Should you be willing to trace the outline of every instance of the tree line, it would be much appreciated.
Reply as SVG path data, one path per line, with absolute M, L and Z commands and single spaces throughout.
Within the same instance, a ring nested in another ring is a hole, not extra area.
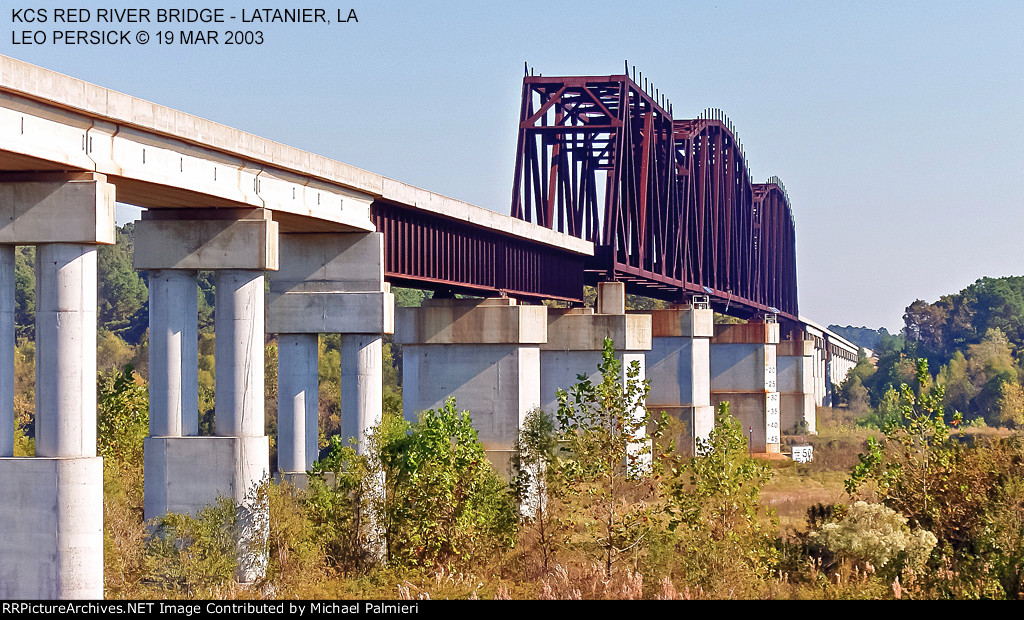
M 948 415 L 959 411 L 967 424 L 1020 427 L 1024 422 L 1024 277 L 1012 276 L 997 278 L 981 278 L 958 293 L 945 295 L 931 304 L 917 299 L 907 307 L 903 317 L 905 326 L 899 335 L 891 335 L 883 328 L 874 334 L 874 350 L 877 362 L 862 358 L 839 390 L 842 402 L 864 419 L 877 425 L 895 416 L 900 384 L 912 384 L 916 376 L 916 359 L 924 359 L 937 374 L 934 381 L 944 388 L 943 406 Z M 858 344 L 864 343 L 864 333 L 847 333 L 858 337 Z

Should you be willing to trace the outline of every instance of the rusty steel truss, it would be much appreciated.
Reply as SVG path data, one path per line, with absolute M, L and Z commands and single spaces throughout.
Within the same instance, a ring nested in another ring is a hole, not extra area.
M 594 242 L 596 252 L 585 264 L 586 281 L 616 280 L 625 282 L 630 292 L 673 302 L 684 302 L 694 295 L 710 295 L 715 306 L 739 317 L 773 313 L 794 320 L 798 317 L 794 225 L 787 193 L 777 177 L 759 185 L 752 182 L 744 154 L 731 124 L 722 112 L 712 109 L 696 119 L 674 121 L 663 95 L 626 75 L 583 77 L 546 77 L 527 75 L 524 80 L 511 215 Z

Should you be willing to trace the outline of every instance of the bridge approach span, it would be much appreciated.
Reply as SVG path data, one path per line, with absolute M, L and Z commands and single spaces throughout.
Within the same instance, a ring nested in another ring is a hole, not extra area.
M 150 209 L 268 209 L 283 233 L 383 231 L 386 235 L 385 271 L 387 279 L 403 285 L 488 295 L 505 294 L 524 298 L 582 300 L 582 259 L 593 254 L 592 243 L 536 225 L 204 119 L 0 55 L 0 174 L 48 171 L 92 172 L 102 174 L 116 187 L 117 201 Z

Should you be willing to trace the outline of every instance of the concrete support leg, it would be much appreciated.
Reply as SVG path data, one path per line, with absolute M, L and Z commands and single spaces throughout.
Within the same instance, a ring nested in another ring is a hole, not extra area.
M 710 376 L 710 339 L 714 335 L 713 312 L 709 307 L 694 308 L 684 307 L 651 311 L 653 335 L 651 351 L 647 353 L 647 377 L 652 386 L 647 400 L 648 409 L 653 412 L 664 411 L 681 422 L 682 430 L 676 437 L 678 449 L 685 454 L 696 454 L 697 440 L 707 441 L 715 423 L 714 409 L 711 405 Z
M 341 334 L 341 437 L 356 439 L 358 452 L 364 453 L 367 445 L 367 433 L 379 423 L 382 413 L 383 379 L 383 334 L 394 332 L 394 298 L 384 280 L 384 238 L 382 233 L 299 233 L 280 235 L 280 270 L 271 276 L 268 310 L 268 329 L 279 336 L 279 346 L 283 347 L 305 334 L 336 333 Z M 315 425 L 306 429 L 307 442 L 313 441 L 309 451 L 315 459 L 316 447 Z M 297 415 L 297 406 L 280 400 L 279 407 L 295 409 Z M 278 419 L 288 419 L 291 413 L 281 408 Z
M 777 323 L 749 323 L 741 325 L 715 325 L 715 338 L 711 342 L 711 381 L 712 403 L 717 406 L 720 402 L 730 402 L 730 415 L 740 421 L 751 445 L 752 452 L 777 454 L 781 450 L 779 395 L 777 385 L 777 369 L 776 348 L 779 332 Z
M 219 436 L 242 437 L 257 437 L 265 434 L 264 387 L 264 277 L 263 271 L 245 270 L 223 270 L 216 272 L 215 355 L 216 382 L 215 389 L 215 434 Z
M 151 312 L 165 342 L 157 346 L 157 361 L 151 368 L 151 399 L 164 402 L 157 405 L 158 417 L 145 444 L 145 511 L 147 520 L 172 512 L 194 514 L 226 495 L 236 503 L 243 529 L 238 542 L 239 580 L 249 582 L 264 574 L 266 555 L 253 549 L 264 547 L 267 533 L 267 505 L 254 492 L 269 473 L 269 439 L 265 434 L 264 389 L 264 271 L 277 269 L 277 223 L 263 209 L 237 210 L 162 209 L 146 211 L 136 226 L 135 268 L 151 271 Z M 197 434 L 196 406 L 192 390 L 197 370 L 195 284 L 192 274 L 198 270 L 214 270 L 216 291 L 215 326 L 215 437 L 190 436 Z M 162 376 L 152 377 L 155 368 Z M 179 400 L 182 414 L 176 415 Z M 175 436 L 179 423 L 181 436 Z
M 155 437 L 174 436 L 193 436 L 198 434 L 197 317 L 197 276 L 195 271 L 179 270 L 153 270 L 149 278 L 149 296 L 150 336 L 149 343 L 150 407 L 150 435 Z
M 651 314 L 624 314 L 624 290 L 621 283 L 607 283 L 599 289 L 598 307 L 617 312 L 597 315 L 590 309 L 558 310 L 550 309 L 548 315 L 547 342 L 540 345 L 541 353 L 541 408 L 552 414 L 557 411 L 557 389 L 569 389 L 578 382 L 578 375 L 587 375 L 595 385 L 603 380 L 598 369 L 602 359 L 605 338 L 612 339 L 616 357 L 622 365 L 622 382 L 627 381 L 630 366 L 635 361 L 639 367 L 638 381 L 645 380 L 646 352 L 651 349 Z M 650 443 L 646 436 L 646 429 L 641 429 L 634 452 L 645 454 L 636 461 L 639 468 L 646 469 L 650 463 L 650 451 L 643 448 Z M 643 416 L 643 403 L 639 403 L 635 416 Z
M 278 469 L 284 475 L 308 471 L 318 457 L 318 334 L 280 334 L 278 340 Z
M 0 313 L 0 509 L 0 599 L 103 598 L 103 463 L 96 455 L 96 383 L 97 243 L 113 243 L 115 190 L 102 175 L 90 173 L 34 172 L 0 174 L 0 203 L 5 211 L 0 233 Z M 13 281 L 14 245 L 36 245 L 36 457 L 11 458 L 13 358 Z
M 15 245 L 0 245 L 0 457 L 13 457 L 14 437 L 14 414 L 13 405 L 14 383 L 14 337 L 15 289 L 14 273 L 15 259 Z
M 215 330 L 215 435 L 234 440 L 234 500 L 238 506 L 243 529 L 239 545 L 239 579 L 246 582 L 255 580 L 264 574 L 266 558 L 262 553 L 253 554 L 251 547 L 266 540 L 266 506 L 254 496 L 256 486 L 269 472 L 268 452 L 262 448 L 268 443 L 265 435 L 264 350 L 264 307 L 265 289 L 263 271 L 231 269 L 218 271 L 215 275 L 216 299 Z
M 353 437 L 357 439 L 357 449 L 359 454 L 366 454 L 369 433 L 380 424 L 382 417 L 383 393 L 383 340 L 380 335 L 368 334 L 342 334 L 341 339 L 341 430 L 343 438 Z
M 37 284 L 36 321 L 36 455 L 48 457 L 92 457 L 96 455 L 96 353 L 97 286 L 96 245 L 55 243 L 37 246 L 36 274 Z

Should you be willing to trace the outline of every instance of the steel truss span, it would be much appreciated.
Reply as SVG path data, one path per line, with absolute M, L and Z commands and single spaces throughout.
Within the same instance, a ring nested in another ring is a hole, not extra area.
M 720 110 L 710 110 L 694 120 L 673 120 L 665 98 L 652 88 L 644 88 L 627 75 L 584 77 L 545 77 L 528 75 L 524 78 L 511 215 L 595 243 L 595 257 L 585 260 L 587 281 L 616 280 L 625 282 L 630 292 L 673 302 L 684 302 L 696 294 L 708 294 L 717 307 L 740 316 L 774 313 L 794 321 L 798 316 L 794 223 L 785 186 L 774 176 L 765 183 L 752 183 L 743 149 L 730 122 Z

